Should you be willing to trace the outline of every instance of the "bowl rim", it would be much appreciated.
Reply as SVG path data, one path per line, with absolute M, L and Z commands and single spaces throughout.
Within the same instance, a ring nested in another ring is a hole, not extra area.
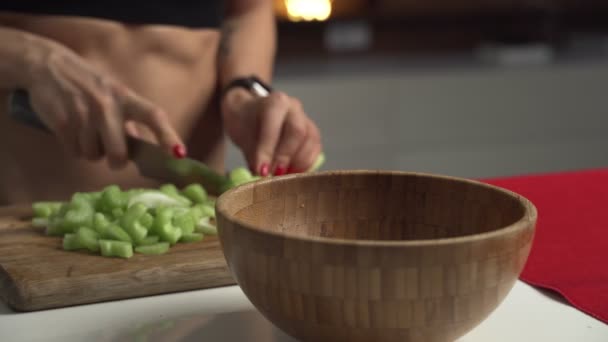
M 243 184 L 226 191 L 217 198 L 216 209 L 218 216 L 222 216 L 228 220 L 236 223 L 242 228 L 261 234 L 287 239 L 328 244 L 377 247 L 414 247 L 461 244 L 490 239 L 506 235 L 513 232 L 523 230 L 530 226 L 534 231 L 538 217 L 537 207 L 525 197 L 513 191 L 480 181 L 462 177 L 451 176 L 433 173 L 391 170 L 351 169 L 353 170 L 338 170 L 320 171 L 263 178 L 259 180 Z M 327 177 L 336 175 L 371 175 L 417 176 L 461 182 L 483 187 L 500 192 L 517 200 L 524 210 L 523 216 L 514 223 L 488 232 L 459 236 L 435 239 L 385 240 L 357 239 L 332 238 L 326 237 L 301 235 L 268 230 L 245 221 L 227 213 L 227 201 L 237 192 L 249 190 L 261 185 L 276 182 L 282 182 L 298 178 L 306 178 Z M 218 219 L 218 229 L 221 237 L 221 225 Z

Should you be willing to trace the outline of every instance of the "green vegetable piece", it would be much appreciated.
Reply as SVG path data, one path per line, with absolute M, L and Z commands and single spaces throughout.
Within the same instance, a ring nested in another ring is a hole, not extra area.
M 181 203 L 181 204 L 187 206 L 189 206 L 193 203 L 188 198 L 182 195 L 175 185 L 171 184 L 165 184 L 160 187 L 160 191 L 165 194 L 175 199 Z
M 110 222 L 104 214 L 98 212 L 94 214 L 93 219 L 93 228 L 96 232 L 102 236 L 106 236 L 108 227 L 111 223 Z
M 129 207 L 137 203 L 140 203 L 144 205 L 148 208 L 169 207 L 187 207 L 191 205 L 190 201 L 182 196 L 171 196 L 159 191 L 153 190 L 143 192 L 134 196 L 129 200 L 128 205 Z
M 325 161 L 325 155 L 323 152 L 319 154 L 313 165 L 308 171 L 309 172 L 313 172 L 318 171 Z
M 68 211 L 63 219 L 63 223 L 62 225 L 64 233 L 75 233 L 78 228 L 84 226 L 92 226 L 93 212 L 92 208 L 87 205 L 82 206 L 80 205 L 74 205 L 75 209 L 68 210 Z
M 217 229 L 217 227 L 209 222 L 209 218 L 202 218 L 198 223 L 196 229 L 195 227 L 195 231 L 201 233 L 205 235 L 216 235 L 218 234 Z
M 147 207 L 140 203 L 136 203 L 128 208 L 126 212 L 120 219 L 121 225 L 124 229 L 128 231 L 133 228 L 133 226 L 147 211 Z
M 101 251 L 102 256 L 110 257 L 114 257 L 129 258 L 133 256 L 133 248 L 131 243 L 122 241 L 108 240 L 99 240 L 99 244 Z
M 146 228 L 146 229 L 150 229 L 152 226 L 154 221 L 154 217 L 149 213 L 144 213 L 139 219 L 140 224 Z
M 98 203 L 98 207 L 100 211 L 107 214 L 112 213 L 114 209 L 123 208 L 126 204 L 126 195 L 121 192 L 120 188 L 116 185 L 112 185 L 105 188 L 101 194 L 101 198 Z
M 175 185 L 171 184 L 165 184 L 161 186 L 160 186 L 159 190 L 164 193 L 170 196 L 180 195 L 179 191 Z
M 80 245 L 84 246 L 88 249 L 93 252 L 99 252 L 99 244 L 98 242 L 99 238 L 99 234 L 94 230 L 90 228 L 86 227 L 82 227 L 77 231 L 76 235 L 80 244 Z
M 130 235 L 124 230 L 119 226 L 115 224 L 110 224 L 107 228 L 106 234 L 103 237 L 108 239 L 121 241 L 130 243 L 133 241 Z
M 189 243 L 195 242 L 202 241 L 204 237 L 204 235 L 200 233 L 189 233 L 187 234 L 183 234 L 181 238 L 180 237 L 180 242 Z
M 112 218 L 116 220 L 120 220 L 124 214 L 124 210 L 121 208 L 114 208 L 111 212 L 111 214 Z
M 62 203 L 60 202 L 37 202 L 32 204 L 32 208 L 34 213 L 34 218 L 47 218 L 54 214 L 58 212 L 61 207 Z
M 182 233 L 181 229 L 174 227 L 170 224 L 166 224 L 161 227 L 160 227 L 158 231 L 161 242 L 162 241 L 168 242 L 173 245 L 174 244 L 178 242 L 182 235 Z
M 174 209 L 167 207 L 160 207 L 156 209 L 156 216 L 152 228 L 153 232 L 157 235 L 159 235 L 160 230 L 163 226 L 172 224 L 172 219 L 174 215 Z
M 196 221 L 200 220 L 201 218 L 210 217 L 215 218 L 215 215 L 216 216 L 214 207 L 208 204 L 199 204 L 192 207 L 191 212 L 194 214 Z
M 139 241 L 137 245 L 142 246 L 150 245 L 155 244 L 159 242 L 159 237 L 155 235 L 153 236 L 148 236 L 140 241 Z
M 203 203 L 206 201 L 207 197 L 207 193 L 203 187 L 199 184 L 191 184 L 182 190 L 182 195 L 186 197 L 194 203 L 198 204 Z
M 173 159 L 168 163 L 168 167 L 177 173 L 184 176 L 195 175 L 201 177 L 204 181 L 203 183 L 208 191 L 215 194 L 220 192 L 222 186 L 226 180 L 226 177 L 205 165 L 201 163 L 194 164 L 185 159 Z
M 152 245 L 139 246 L 135 248 L 135 251 L 142 254 L 147 255 L 157 255 L 164 254 L 168 251 L 170 246 L 169 243 L 165 242 L 159 242 L 161 243 L 150 244 Z
M 135 222 L 129 226 L 125 226 L 124 229 L 129 235 L 136 244 L 143 240 L 146 237 L 148 233 L 148 229 L 147 229 L 138 222 Z
M 76 235 L 77 234 L 66 234 L 63 239 L 63 249 L 69 251 L 74 250 L 83 249 L 86 247 L 80 243 L 80 241 Z
M 248 182 L 252 180 L 252 175 L 248 168 L 243 167 L 239 167 L 230 171 L 229 176 L 229 178 L 235 186 L 237 186 Z
M 187 211 L 182 213 L 174 215 L 172 222 L 174 226 L 182 230 L 182 233 L 187 234 L 193 232 L 197 222 L 192 211 Z

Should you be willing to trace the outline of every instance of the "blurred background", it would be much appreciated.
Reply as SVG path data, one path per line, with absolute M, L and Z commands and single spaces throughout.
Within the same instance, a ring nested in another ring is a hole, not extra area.
M 327 161 L 324 169 L 383 169 L 432 172 L 474 178 L 608 166 L 608 2 L 594 0 L 274 0 L 279 28 L 279 47 L 275 72 L 275 87 L 301 98 L 308 113 L 317 121 L 323 133 Z M 245 164 L 239 152 L 230 146 L 228 167 Z

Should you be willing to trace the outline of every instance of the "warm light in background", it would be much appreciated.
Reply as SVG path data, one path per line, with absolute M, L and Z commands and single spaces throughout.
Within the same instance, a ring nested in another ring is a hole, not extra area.
M 332 5 L 331 0 L 285 0 L 286 9 L 287 9 L 288 18 L 293 21 L 314 21 L 312 20 L 322 21 L 326 20 L 330 17 L 332 10 Z

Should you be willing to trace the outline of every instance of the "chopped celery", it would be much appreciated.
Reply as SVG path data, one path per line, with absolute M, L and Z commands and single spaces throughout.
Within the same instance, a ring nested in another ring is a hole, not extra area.
M 159 242 L 161 243 L 150 244 L 152 245 L 139 246 L 135 248 L 135 251 L 142 254 L 147 255 L 158 255 L 166 253 L 169 249 L 170 245 L 166 242 Z
M 137 203 L 134 205 L 129 207 L 124 215 L 120 218 L 121 226 L 124 230 L 128 232 L 131 237 L 136 241 L 143 239 L 147 234 L 147 229 L 137 221 L 147 212 L 147 208 L 141 203 Z
M 160 238 L 160 240 L 171 243 L 172 245 L 178 242 L 182 235 L 182 231 L 178 228 L 173 226 L 170 224 L 166 224 L 158 228 L 158 234 Z
M 74 250 L 87 248 L 85 246 L 80 243 L 80 241 L 76 235 L 77 234 L 66 234 L 63 239 L 63 249 L 66 250 Z
M 164 193 L 170 196 L 180 195 L 179 191 L 175 185 L 171 184 L 165 184 L 161 186 L 160 186 L 159 190 Z
M 248 168 L 243 167 L 239 167 L 230 171 L 229 176 L 229 178 L 235 186 L 237 186 L 248 182 L 252 180 L 252 175 Z
M 75 206 L 75 209 L 68 210 L 64 218 L 63 223 L 63 229 L 64 233 L 74 233 L 79 227 L 84 226 L 91 226 L 93 218 L 93 212 L 92 208 L 85 206 L 79 206 Z
M 112 208 L 111 215 L 112 217 L 117 220 L 121 218 L 124 214 L 124 210 L 121 208 L 114 208 L 113 210 Z
M 171 197 L 180 202 L 184 205 L 186 206 L 190 206 L 192 204 L 190 199 L 182 195 L 175 185 L 171 184 L 163 184 L 159 189 L 161 192 Z
M 151 236 L 148 236 L 137 243 L 137 245 L 142 246 L 150 245 L 155 244 L 159 242 L 159 237 L 155 235 Z
M 308 171 L 309 172 L 314 172 L 318 170 L 324 164 L 326 157 L 325 159 L 325 155 L 322 151 L 318 156 L 313 165 Z
M 194 206 L 193 206 L 191 210 L 191 211 L 194 215 L 194 216 L 197 220 L 197 221 L 202 218 L 209 217 L 215 218 L 215 210 L 213 206 L 206 204 L 198 204 Z
M 146 229 L 150 229 L 154 221 L 154 217 L 149 213 L 144 213 L 139 219 L 140 224 L 146 228 Z
M 34 213 L 34 218 L 47 218 L 54 214 L 58 212 L 61 207 L 62 203 L 60 202 L 37 202 L 32 204 L 32 208 Z
M 198 204 L 203 203 L 207 200 L 207 194 L 204 188 L 199 184 L 191 184 L 182 190 L 182 194 L 193 202 Z
M 122 193 L 119 187 L 115 185 L 113 185 L 105 188 L 102 193 L 99 201 L 98 206 L 102 212 L 107 213 L 111 213 L 115 209 L 124 207 L 126 203 L 126 195 Z
M 91 251 L 95 252 L 99 251 L 99 244 L 98 242 L 99 238 L 99 234 L 94 230 L 90 228 L 86 227 L 82 227 L 77 231 L 76 235 L 81 245 L 84 246 Z
M 197 232 L 201 233 L 205 235 L 217 235 L 217 227 L 209 222 L 209 218 L 204 218 L 200 219 L 195 230 Z
M 107 235 L 106 234 L 107 228 L 110 224 L 110 222 L 106 217 L 104 214 L 98 212 L 94 214 L 93 221 L 93 229 L 98 233 L 103 236 Z
M 133 256 L 133 248 L 131 243 L 122 241 L 110 240 L 99 240 L 99 244 L 101 251 L 101 255 L 109 257 L 114 257 L 129 258 Z
M 190 243 L 193 242 L 197 242 L 203 240 L 204 236 L 203 234 L 199 233 L 190 233 L 186 234 L 183 234 L 181 238 L 180 237 L 180 242 Z
M 133 241 L 130 235 L 124 230 L 119 226 L 115 224 L 110 224 L 107 228 L 106 233 L 103 237 L 103 238 L 107 238 L 109 239 L 122 241 L 131 243 Z
M 143 192 L 132 197 L 129 201 L 128 205 L 129 207 L 138 203 L 144 204 L 147 208 L 170 207 L 187 207 L 189 204 L 179 200 L 162 192 L 154 190 Z
M 193 233 L 197 220 L 196 222 L 194 215 L 191 211 L 187 211 L 182 213 L 174 215 L 172 222 L 174 226 L 180 228 L 184 234 Z
M 148 230 L 138 222 L 133 222 L 132 224 L 128 226 L 124 226 L 124 230 L 128 233 L 132 240 L 136 243 L 143 240 L 147 235 L 148 234 Z

